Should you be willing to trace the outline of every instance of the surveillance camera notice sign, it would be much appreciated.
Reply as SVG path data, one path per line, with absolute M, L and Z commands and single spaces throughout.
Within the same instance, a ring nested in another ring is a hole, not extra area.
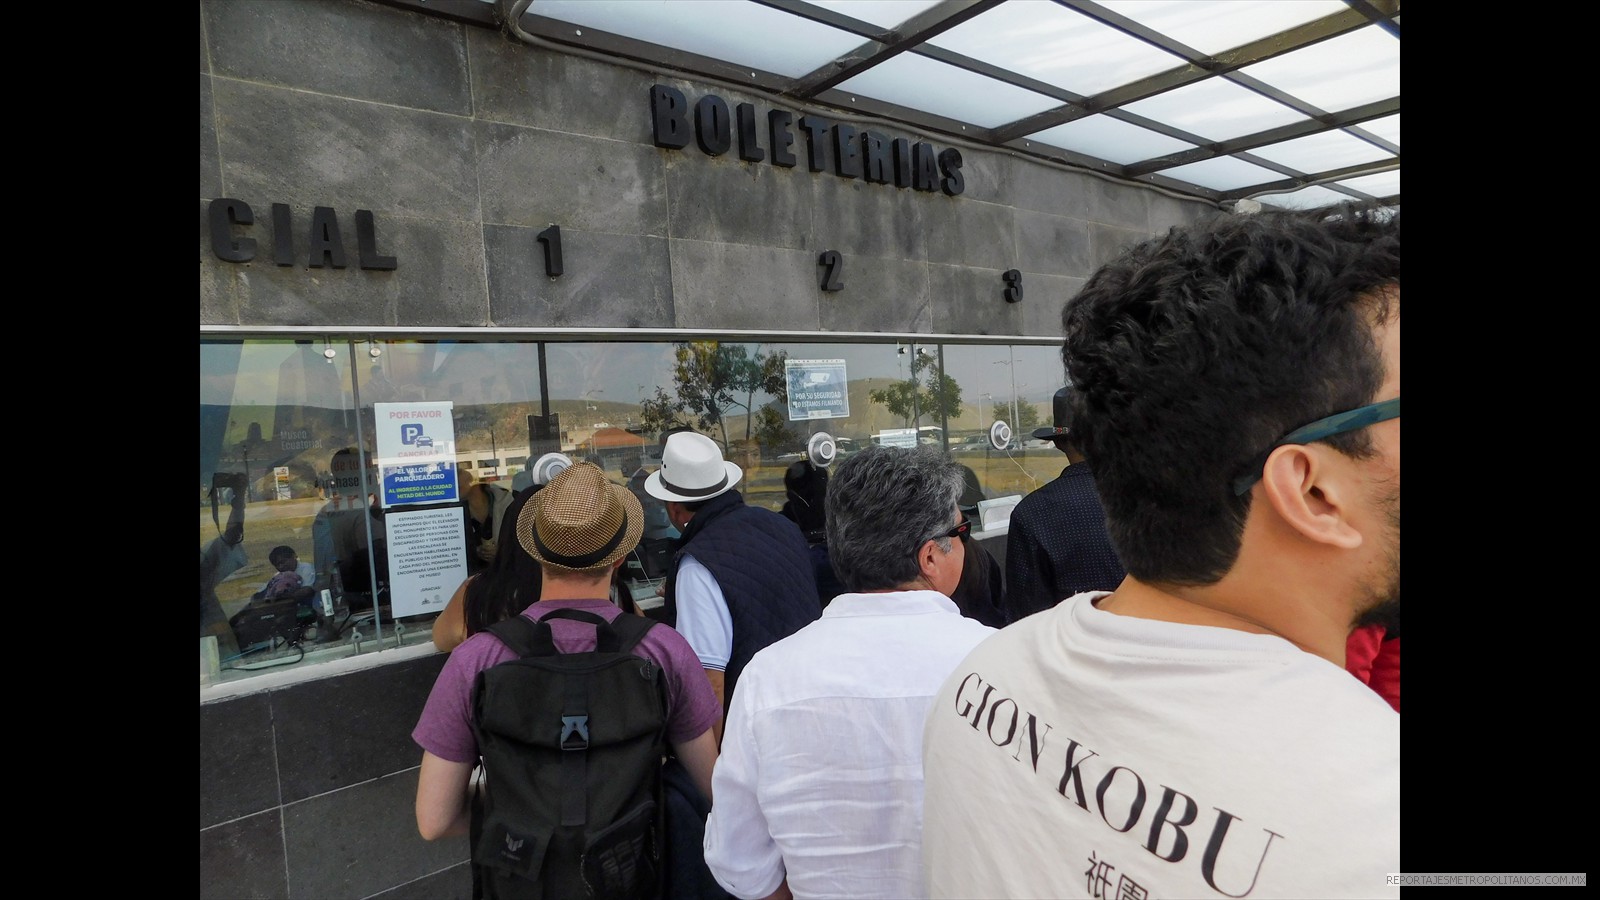
M 453 502 L 459 499 L 455 470 L 455 440 L 451 401 L 374 404 L 379 477 L 382 488 L 382 504 L 385 508 L 400 505 Z
M 846 378 L 846 365 L 844 359 L 810 360 L 787 359 L 785 364 L 788 398 L 788 417 L 792 421 L 839 418 L 847 418 L 849 414 L 849 402 Z

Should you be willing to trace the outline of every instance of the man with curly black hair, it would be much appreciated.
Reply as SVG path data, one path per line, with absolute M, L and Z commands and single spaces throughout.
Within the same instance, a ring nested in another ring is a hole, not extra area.
M 1095 273 L 1063 310 L 1065 367 L 1074 387 L 1073 429 L 1094 469 L 1110 535 L 1128 577 L 1113 591 L 1087 591 L 1008 627 L 979 646 L 946 681 L 927 725 L 924 857 L 932 896 L 1397 897 L 1385 874 L 1399 872 L 1399 714 L 1344 669 L 1346 640 L 1357 625 L 1398 619 L 1400 506 L 1400 223 L 1398 210 L 1345 205 L 1319 210 L 1220 215 L 1131 248 Z

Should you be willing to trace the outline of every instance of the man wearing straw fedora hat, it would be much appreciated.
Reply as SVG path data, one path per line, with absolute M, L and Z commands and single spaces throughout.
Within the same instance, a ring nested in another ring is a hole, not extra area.
M 608 597 L 612 574 L 638 543 L 643 529 L 643 508 L 628 489 L 611 483 L 591 464 L 576 464 L 557 474 L 543 489 L 531 495 L 516 520 L 515 533 L 519 544 L 540 563 L 543 574 L 541 598 L 520 614 L 536 622 L 558 610 L 582 610 L 612 621 L 623 612 Z M 431 691 L 412 736 L 423 749 L 416 804 L 419 833 L 428 840 L 469 833 L 469 780 L 481 753 L 472 727 L 472 693 L 477 673 L 517 655 L 491 631 L 471 635 L 451 652 Z M 677 631 L 655 626 L 635 646 L 633 652 L 660 665 L 667 690 L 667 740 L 697 787 L 710 797 L 711 772 L 717 753 L 712 727 L 722 715 L 693 650 Z M 596 627 L 566 618 L 550 618 L 555 646 L 560 653 L 586 652 L 596 647 Z
M 774 511 L 746 505 L 740 492 L 734 488 L 744 474 L 738 465 L 724 460 L 719 446 L 707 436 L 690 431 L 668 434 L 663 447 L 661 468 L 645 480 L 645 492 L 665 502 L 670 521 L 682 534 L 665 586 L 666 618 L 692 645 L 724 710 L 735 691 L 740 672 L 757 651 L 821 617 L 808 545 L 798 525 Z M 721 721 L 716 732 L 720 744 Z

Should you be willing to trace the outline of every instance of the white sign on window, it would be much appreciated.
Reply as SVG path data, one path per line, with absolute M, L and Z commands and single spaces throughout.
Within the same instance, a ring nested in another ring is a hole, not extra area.
M 844 359 L 804 360 L 787 359 L 785 365 L 788 399 L 788 415 L 791 422 L 818 419 L 845 418 L 849 417 L 849 402 Z
M 422 510 L 395 511 L 385 515 L 390 563 L 390 601 L 393 616 L 397 618 L 441 611 L 453 593 L 467 577 L 464 510 L 457 506 Z

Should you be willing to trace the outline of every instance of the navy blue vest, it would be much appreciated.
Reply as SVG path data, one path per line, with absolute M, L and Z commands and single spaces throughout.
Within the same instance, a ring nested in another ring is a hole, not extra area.
M 797 524 L 770 510 L 746 505 L 738 490 L 731 490 L 704 503 L 685 528 L 669 574 L 664 604 L 668 624 L 676 626 L 675 582 L 682 555 L 689 554 L 709 570 L 724 594 L 732 624 L 732 646 L 724 680 L 724 706 L 729 706 L 740 672 L 758 650 L 794 632 L 822 615 L 809 549 Z

